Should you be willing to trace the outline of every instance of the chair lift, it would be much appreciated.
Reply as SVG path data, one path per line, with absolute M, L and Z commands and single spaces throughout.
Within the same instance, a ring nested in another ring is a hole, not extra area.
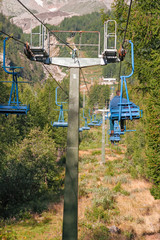
M 92 114 L 91 116 L 89 112 L 90 119 L 90 123 L 89 121 L 88 126 L 91 126 L 89 127 L 94 126 L 94 124 L 92 120 Z
M 9 99 L 8 104 L 0 104 L 0 114 L 7 114 L 5 115 L 12 114 L 16 114 L 18 115 L 27 114 L 27 113 L 29 110 L 29 105 L 24 105 L 19 102 L 18 87 L 18 77 L 19 73 L 14 71 L 17 69 L 22 67 L 15 67 L 13 66 L 9 67 L 5 66 L 5 62 L 6 42 L 9 38 L 5 38 L 3 41 L 3 64 L 2 68 L 3 68 L 5 72 L 12 75 L 12 85 Z M 8 68 L 12 71 L 8 71 L 7 69 Z M 0 81 L 3 82 L 10 82 L 8 81 Z
M 90 111 L 89 110 L 90 122 L 89 124 L 88 122 L 88 126 L 101 126 L 102 123 L 103 122 L 97 119 L 97 115 L 95 114 L 93 115 L 94 119 L 93 121 L 92 119 L 92 115 L 90 115 Z
M 120 135 L 123 135 L 125 133 L 123 132 L 122 132 L 118 121 L 114 121 L 114 134 L 110 136 L 110 141 L 114 143 L 115 142 L 119 142 L 121 138 L 120 139 Z
M 134 55 L 133 44 L 130 40 L 129 42 L 131 45 L 131 49 L 132 67 L 132 71 L 130 75 L 126 76 L 121 76 L 121 83 L 120 98 L 120 102 L 116 108 L 111 108 L 110 111 L 110 120 L 114 121 L 114 129 L 115 133 L 110 137 L 110 140 L 114 142 L 117 138 L 116 139 L 116 134 L 118 134 L 120 135 L 125 133 L 121 131 L 120 126 L 119 127 L 120 131 L 119 129 L 117 133 L 117 123 L 120 124 L 118 123 L 122 120 L 129 120 L 138 119 L 142 117 L 142 110 L 139 109 L 139 106 L 133 105 L 132 104 L 129 100 L 126 78 L 128 78 L 132 76 L 134 72 Z M 127 98 L 127 102 L 123 103 L 122 101 L 123 89 L 123 84 L 125 85 L 125 89 Z M 128 130 L 124 130 L 126 131 L 124 132 L 128 131 Z M 133 130 L 129 130 L 130 131 L 132 131 Z M 114 137 L 115 134 L 115 139 Z M 118 138 L 120 139 L 120 137 Z
M 51 125 L 54 127 L 58 127 L 56 128 L 60 127 L 64 127 L 62 128 L 67 127 L 68 127 L 68 122 L 65 122 L 64 119 L 64 114 L 63 103 L 67 103 L 65 102 L 58 102 L 57 99 L 57 89 L 59 88 L 58 86 L 55 90 L 55 101 L 56 105 L 60 107 L 59 112 L 60 110 L 59 115 L 58 121 L 53 122 L 53 125 L 51 121 Z
M 81 128 L 84 130 L 90 130 L 90 127 L 88 127 L 87 119 L 88 118 L 84 116 L 84 108 L 83 111 L 83 118 L 85 121 L 85 125 Z
M 90 122 L 89 121 L 88 126 L 95 126 L 94 122 L 93 124 L 92 116 L 94 115 L 90 114 L 90 110 L 89 108 L 89 112 Z
M 99 122 L 94 125 L 96 126 L 101 126 L 103 121 L 102 119 L 102 115 L 99 119 L 96 120 Z
M 94 125 L 99 123 L 99 121 L 97 119 L 97 115 L 95 114 L 93 115 L 94 119 L 93 121 L 92 121 Z

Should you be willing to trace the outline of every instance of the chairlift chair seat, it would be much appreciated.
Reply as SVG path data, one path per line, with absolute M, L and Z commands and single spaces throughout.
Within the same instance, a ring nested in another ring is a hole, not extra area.
M 110 137 L 110 141 L 113 142 L 119 142 L 120 140 L 121 139 L 119 134 L 115 134 L 111 136 Z
M 97 120 L 93 120 L 92 123 L 94 124 L 98 124 L 100 122 Z
M 129 106 L 122 106 L 121 111 L 120 108 L 112 108 L 110 109 L 111 113 L 110 118 L 113 120 L 117 120 L 119 119 L 119 115 L 120 115 L 120 119 L 125 120 L 127 120 L 138 119 L 142 117 L 142 110 L 140 110 L 138 106 L 130 107 L 129 109 Z
M 67 127 L 68 127 L 68 122 L 64 122 L 56 121 L 58 122 L 53 122 L 53 124 L 51 123 L 53 127 L 58 127 L 56 128 L 60 127 L 64 127 L 62 128 Z
M 96 125 L 92 122 L 91 122 L 87 124 L 89 125 L 87 126 L 91 126 L 89 127 L 94 126 Z
M 101 124 L 103 123 L 99 122 L 95 124 L 93 125 L 95 126 L 101 126 Z
M 20 115 L 24 114 L 28 114 L 26 113 L 28 112 L 30 108 L 29 109 L 29 104 L 28 106 L 26 105 L 2 105 L 1 103 L 0 108 L 0 114 L 18 114 L 16 115 L 22 114 Z
M 90 130 L 90 127 L 86 126 L 82 127 L 82 130 Z
M 44 62 L 44 64 L 49 57 L 49 55 L 44 48 L 38 47 L 31 47 L 30 49 L 34 56 L 34 60 L 41 62 Z

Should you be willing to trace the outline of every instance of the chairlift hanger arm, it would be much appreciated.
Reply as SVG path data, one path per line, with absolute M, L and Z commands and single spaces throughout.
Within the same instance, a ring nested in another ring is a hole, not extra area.
M 56 105 L 62 108 L 63 108 L 63 105 L 62 104 L 67 102 L 58 102 L 57 99 L 57 89 L 60 87 L 56 87 L 55 92 L 55 101 Z M 60 104 L 60 105 L 59 106 L 59 104 Z
M 9 68 L 5 66 L 5 62 L 6 50 L 6 42 L 9 38 L 10 37 L 6 37 L 3 41 L 3 66 L 2 66 L 5 72 L 9 74 L 13 74 L 13 71 L 11 72 L 6 69 L 7 68 Z
M 127 41 L 131 44 L 131 56 L 132 68 L 132 72 L 127 76 L 121 76 L 121 78 L 124 77 L 125 78 L 129 78 L 133 75 L 134 71 L 134 48 L 133 44 L 131 40 Z

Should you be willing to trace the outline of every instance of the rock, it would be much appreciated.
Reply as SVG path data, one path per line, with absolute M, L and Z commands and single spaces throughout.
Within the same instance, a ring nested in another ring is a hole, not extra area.
M 121 232 L 121 231 L 118 227 L 114 226 L 110 226 L 112 227 L 109 227 L 109 232 L 113 233 L 117 233 L 120 234 Z

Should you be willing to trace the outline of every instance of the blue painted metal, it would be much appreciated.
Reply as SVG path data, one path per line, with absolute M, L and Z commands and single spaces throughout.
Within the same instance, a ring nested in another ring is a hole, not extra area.
M 89 108 L 89 112 L 90 122 L 89 121 L 88 126 L 94 126 L 93 122 L 92 121 L 92 114 L 90 114 L 90 110 Z
M 120 139 L 120 135 L 124 135 L 124 132 L 122 132 L 118 121 L 114 121 L 114 132 L 111 136 L 110 134 L 110 141 L 113 142 L 119 142 L 121 138 Z
M 100 122 L 97 120 L 97 115 L 96 114 L 92 115 L 94 116 L 94 121 L 93 119 L 92 123 L 97 124 Z
M 79 127 L 79 132 L 82 132 L 83 131 L 82 126 L 80 129 Z
M 87 121 L 87 117 L 84 116 L 84 108 L 83 111 L 83 119 L 85 120 L 85 124 L 82 128 L 82 130 L 90 130 L 90 126 L 89 128 Z
M 17 69 L 22 67 L 13 67 L 15 66 L 7 67 L 5 64 L 6 46 L 6 42 L 8 39 L 9 38 L 5 38 L 3 41 L 3 65 L 2 67 L 7 74 L 11 74 L 12 76 L 12 85 L 9 99 L 8 104 L 0 104 L 0 114 L 7 114 L 5 115 L 12 114 L 18 114 L 16 115 L 23 114 L 27 114 L 27 113 L 29 110 L 29 105 L 25 105 L 20 103 L 19 101 L 18 88 L 18 77 L 19 73 L 14 71 Z M 9 71 L 8 72 L 8 67 L 11 70 Z
M 59 88 L 58 86 L 55 90 L 55 101 L 56 105 L 60 107 L 59 112 L 60 110 L 59 115 L 58 121 L 53 122 L 53 124 L 51 121 L 51 125 L 54 127 L 58 127 L 56 128 L 61 127 L 68 127 L 68 122 L 65 122 L 64 118 L 64 114 L 63 103 L 67 103 L 65 102 L 58 102 L 57 99 L 57 89 Z
M 89 111 L 90 123 L 89 121 L 88 126 L 95 126 L 94 120 L 92 120 L 92 117 L 93 115 L 90 114 L 90 109 Z M 94 114 L 94 119 L 95 119 L 95 115 Z M 97 120 L 96 122 L 98 122 Z M 83 115 L 84 115 L 84 114 L 83 113 Z
M 101 126 L 102 125 L 102 121 L 101 120 L 97 122 L 99 123 L 95 123 L 94 126 Z
M 129 97 L 128 92 L 126 79 L 131 77 L 133 75 L 134 71 L 134 51 L 133 44 L 130 40 L 129 42 L 131 45 L 131 55 L 132 65 L 132 69 L 131 73 L 127 76 L 121 76 L 121 83 L 120 98 L 120 102 L 118 108 L 110 108 L 111 114 L 110 118 L 113 120 L 117 120 L 119 121 L 123 119 L 124 120 L 129 120 L 138 119 L 142 117 L 142 110 L 140 110 L 138 106 L 134 105 L 129 101 Z M 125 103 L 122 102 L 123 89 L 123 85 L 125 86 L 125 90 L 127 99 L 127 102 Z
M 92 119 L 92 115 L 90 115 L 90 111 L 89 110 L 90 122 L 89 124 L 88 122 L 88 126 L 101 126 L 102 122 L 102 121 L 97 119 L 97 115 L 95 114 L 93 115 L 94 119 L 93 121 Z
M 110 141 L 114 143 L 115 142 L 119 142 L 121 140 L 120 135 L 116 134 L 115 134 L 111 136 L 110 137 Z
M 128 92 L 126 79 L 131 77 L 133 75 L 134 71 L 134 51 L 133 44 L 130 40 L 129 42 L 131 45 L 131 54 L 132 66 L 132 70 L 130 74 L 126 76 L 121 76 L 121 82 L 120 97 L 120 101 L 118 105 L 118 107 L 112 108 L 110 108 L 110 120 L 113 121 L 114 121 L 114 130 L 112 134 L 110 133 L 111 134 L 110 138 L 111 142 L 119 142 L 120 140 L 120 135 L 124 134 L 125 132 L 136 131 L 134 130 L 126 130 L 126 125 L 123 133 L 121 130 L 119 122 L 122 120 L 129 120 L 138 119 L 142 117 L 143 113 L 143 111 L 139 109 L 139 107 L 129 101 L 129 97 Z M 124 85 L 127 99 L 125 103 L 124 104 L 124 99 L 122 98 L 123 92 L 123 87 Z
M 87 118 L 88 117 L 84 117 L 85 121 L 85 126 L 82 127 L 82 130 L 90 130 L 90 127 L 88 127 Z

